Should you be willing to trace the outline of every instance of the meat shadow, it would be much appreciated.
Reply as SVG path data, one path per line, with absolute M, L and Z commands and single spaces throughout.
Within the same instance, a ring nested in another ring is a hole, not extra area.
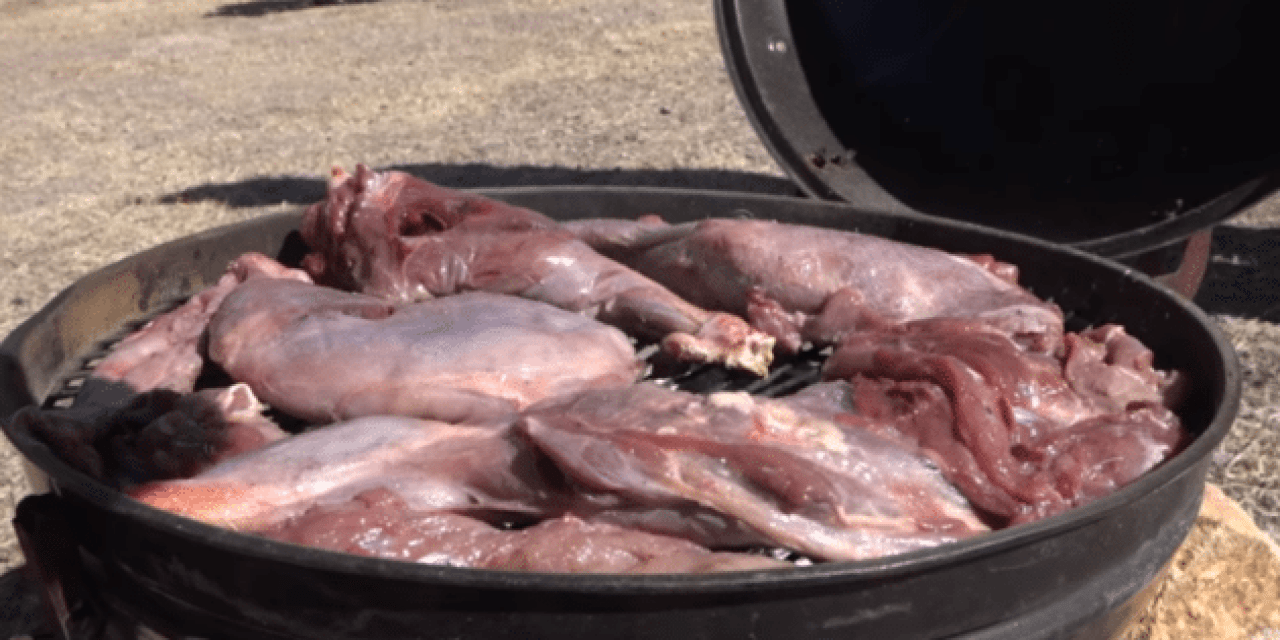
M 1195 298 L 1195 302 L 1208 313 L 1229 315 L 1280 323 L 1280 229 L 1220 226 L 1215 229 L 1211 260 L 1204 280 Z
M 788 179 L 770 175 L 724 170 L 630 170 L 624 169 L 588 170 L 551 166 L 497 166 L 486 164 L 430 164 L 395 165 L 379 168 L 385 170 L 398 170 L 442 186 L 461 189 L 473 189 L 513 186 L 549 186 L 554 185 L 660 187 L 738 191 L 773 195 L 802 196 L 798 188 Z M 166 204 L 212 201 L 235 207 L 256 207 L 283 204 L 308 204 L 324 199 L 326 182 L 322 179 L 293 176 L 256 177 L 240 181 L 199 185 L 161 196 L 158 202 Z
M 205 17 L 258 17 L 275 13 L 338 5 L 359 4 L 371 4 L 382 0 L 259 0 L 255 1 L 221 5 L 216 9 L 205 14 Z

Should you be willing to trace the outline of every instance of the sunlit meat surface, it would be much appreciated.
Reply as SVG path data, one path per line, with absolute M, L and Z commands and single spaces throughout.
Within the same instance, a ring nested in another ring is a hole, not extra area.
M 233 379 L 250 384 L 264 401 L 292 415 L 317 423 L 381 414 L 410 416 L 456 422 L 486 420 L 508 414 L 545 397 L 587 388 L 624 386 L 636 380 L 642 365 L 624 333 L 589 318 L 542 303 L 509 296 L 475 292 L 412 303 L 393 304 L 385 299 L 287 280 L 254 279 L 228 295 L 209 325 L 209 354 Z
M 246 253 L 232 263 L 216 283 L 193 296 L 179 307 L 155 318 L 120 341 L 96 368 L 77 401 L 81 405 L 92 402 L 118 402 L 122 399 L 119 393 L 94 396 L 97 387 L 121 384 L 136 393 L 162 388 L 181 392 L 191 392 L 205 363 L 198 347 L 210 319 L 227 295 L 242 283 L 250 279 L 283 279 L 308 283 L 312 281 L 305 272 L 287 267 L 262 254 Z
M 484 521 L 455 513 L 413 511 L 397 494 L 385 489 L 374 489 L 359 493 L 346 503 L 313 507 L 301 515 L 256 533 L 281 541 L 360 555 L 429 564 L 504 570 L 587 573 L 702 573 L 716 571 L 752 570 L 791 567 L 789 563 L 743 553 L 715 552 L 687 541 L 606 524 L 589 523 L 572 516 L 553 518 L 521 530 L 503 530 Z
M 622 390 L 593 391 L 537 405 L 525 413 L 519 428 L 598 504 L 611 506 L 591 517 L 690 539 L 714 547 L 745 545 L 785 547 L 818 559 L 841 560 L 872 558 L 936 545 L 986 531 L 966 502 L 930 463 L 907 447 L 865 431 L 841 429 L 836 423 L 788 404 L 735 393 L 695 395 L 642 383 Z M 725 521 L 722 533 L 704 525 L 718 518 Z M 706 538 L 724 533 L 725 539 Z
M 368 489 L 386 489 L 397 493 L 411 510 L 450 511 L 491 516 L 542 517 L 561 514 L 569 498 L 562 496 L 558 474 L 550 473 L 505 423 L 461 426 L 409 418 L 380 416 L 369 417 L 318 428 L 223 462 L 192 478 L 146 484 L 129 491 L 132 496 L 146 503 L 188 517 L 237 530 L 260 530 L 276 526 L 318 505 L 342 504 Z
M 313 252 L 304 259 L 304 267 L 321 283 L 404 302 L 474 290 L 522 296 L 595 317 L 642 339 L 661 340 L 665 350 L 681 360 L 721 363 L 763 374 L 771 361 L 773 339 L 734 316 L 702 310 L 642 275 L 595 252 L 549 218 L 535 212 L 474 195 L 442 188 L 399 172 L 376 173 L 361 165 L 352 176 L 336 168 L 326 199 L 307 209 L 300 232 Z
M 938 317 L 977 318 L 999 328 L 1040 352 L 1056 349 L 1062 330 L 1061 312 L 1016 284 L 1017 268 L 985 256 L 967 257 L 851 232 L 757 220 L 716 219 L 671 226 L 652 216 L 634 221 L 600 219 L 565 222 L 564 226 L 600 252 L 649 276 L 698 306 L 745 316 L 756 327 L 773 335 L 782 350 L 795 351 L 805 341 L 823 344 L 835 343 L 846 332 L 869 326 Z
M 806 392 L 823 393 L 850 408 L 846 422 L 875 433 L 899 435 L 929 454 L 972 503 L 1010 524 L 1039 519 L 1086 503 L 1126 485 L 1178 451 L 1190 438 L 1174 413 L 1183 385 L 1181 376 L 1154 370 L 1150 351 L 1113 324 L 1065 336 L 1065 354 L 1059 357 L 1028 353 L 1002 332 L 972 321 L 941 320 L 849 335 L 826 364 L 825 376 L 849 381 L 843 392 L 827 387 Z

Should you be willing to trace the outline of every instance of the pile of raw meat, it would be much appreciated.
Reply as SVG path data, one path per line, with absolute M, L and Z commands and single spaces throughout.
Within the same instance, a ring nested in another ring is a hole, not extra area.
M 715 219 L 672 226 L 655 217 L 557 222 L 533 211 L 360 166 L 353 176 L 336 169 L 326 199 L 307 209 L 300 232 L 311 251 L 296 270 L 257 253 L 239 257 L 217 283 L 129 336 L 99 365 L 70 410 L 22 410 L 11 422 L 35 433 L 74 466 L 154 506 L 223 527 L 313 547 L 416 562 L 496 569 L 597 572 L 696 572 L 792 566 L 781 558 L 827 561 L 872 558 L 924 548 L 1064 512 L 1122 487 L 1179 450 L 1189 438 L 1175 415 L 1184 380 L 1153 368 L 1153 353 L 1116 325 L 1066 333 L 1060 311 L 1017 285 L 1017 268 L 986 256 L 960 256 L 847 232 L 762 221 Z M 652 362 L 708 364 L 765 376 L 774 357 L 827 349 L 821 381 L 786 397 L 766 398 L 735 392 L 696 394 L 642 380 Z M 635 345 L 656 345 L 657 355 L 642 360 Z

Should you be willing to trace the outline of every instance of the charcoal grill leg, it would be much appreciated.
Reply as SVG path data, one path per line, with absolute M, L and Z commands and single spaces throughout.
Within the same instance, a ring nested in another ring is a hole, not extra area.
M 1193 299 L 1205 276 L 1211 254 L 1213 230 L 1209 228 L 1198 232 L 1188 237 L 1180 264 L 1175 272 L 1158 276 L 1157 280 L 1185 298 Z
M 57 498 L 50 494 L 27 496 L 17 506 L 13 525 L 26 560 L 26 569 L 34 580 L 40 585 L 48 619 L 58 640 L 75 640 L 72 631 L 73 607 L 81 602 L 79 598 L 83 584 L 75 549 Z

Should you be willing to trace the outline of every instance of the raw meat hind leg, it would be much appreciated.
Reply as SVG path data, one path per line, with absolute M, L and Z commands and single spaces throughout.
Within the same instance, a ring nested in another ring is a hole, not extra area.
M 773 338 L 752 328 L 743 319 L 696 307 L 652 280 L 594 251 L 551 219 L 536 212 L 467 193 L 446 189 L 398 172 L 377 173 L 360 164 L 353 176 L 336 169 L 326 200 L 312 205 L 304 215 L 301 235 L 314 252 L 304 257 L 304 266 L 321 282 L 399 301 L 409 301 L 476 290 L 507 294 L 543 301 L 567 310 L 593 315 L 642 339 L 659 341 L 677 357 L 738 367 L 763 375 L 772 359 Z

